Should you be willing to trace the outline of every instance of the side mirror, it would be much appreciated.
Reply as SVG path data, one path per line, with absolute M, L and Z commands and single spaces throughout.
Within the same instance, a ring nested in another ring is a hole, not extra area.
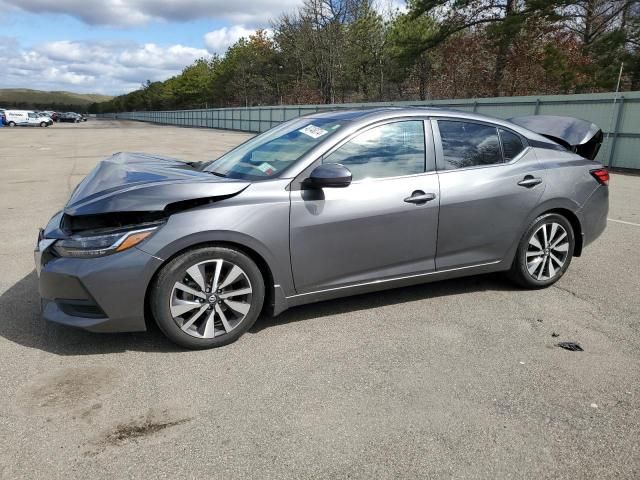
M 309 188 L 342 188 L 347 187 L 351 184 L 352 178 L 352 174 L 347 168 L 340 164 L 336 163 L 329 163 L 319 165 L 313 170 L 308 178 L 303 183 L 304 187 Z

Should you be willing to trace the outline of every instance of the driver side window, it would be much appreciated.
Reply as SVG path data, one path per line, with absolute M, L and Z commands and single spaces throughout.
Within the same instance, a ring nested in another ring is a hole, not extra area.
M 370 178 L 380 178 L 402 176 L 416 174 L 425 172 L 425 145 L 424 122 L 420 120 L 412 120 L 390 123 L 371 128 L 357 135 L 323 159 L 323 163 L 340 163 L 351 171 L 354 181 Z

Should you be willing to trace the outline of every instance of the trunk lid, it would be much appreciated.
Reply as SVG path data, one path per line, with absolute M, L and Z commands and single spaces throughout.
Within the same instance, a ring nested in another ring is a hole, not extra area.
M 594 160 L 598 152 L 603 141 L 603 134 L 601 129 L 595 124 L 588 121 L 571 117 L 546 115 L 532 115 L 512 118 L 508 121 L 553 140 L 587 159 Z

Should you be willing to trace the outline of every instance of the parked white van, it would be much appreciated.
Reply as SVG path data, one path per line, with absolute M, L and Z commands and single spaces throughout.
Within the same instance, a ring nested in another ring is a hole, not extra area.
M 5 122 L 9 127 L 22 126 L 34 126 L 47 127 L 53 123 L 51 118 L 32 111 L 22 110 L 6 110 L 5 113 L 6 118 Z

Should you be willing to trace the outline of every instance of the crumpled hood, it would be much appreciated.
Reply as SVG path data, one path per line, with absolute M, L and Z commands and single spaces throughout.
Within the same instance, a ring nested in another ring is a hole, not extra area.
M 199 198 L 227 197 L 238 193 L 246 188 L 251 182 L 233 180 L 217 177 L 207 172 L 198 171 L 185 162 L 172 158 L 146 154 L 121 152 L 101 161 L 74 190 L 64 209 L 64 213 L 70 215 L 86 215 L 110 212 L 127 211 L 160 211 L 172 203 Z

